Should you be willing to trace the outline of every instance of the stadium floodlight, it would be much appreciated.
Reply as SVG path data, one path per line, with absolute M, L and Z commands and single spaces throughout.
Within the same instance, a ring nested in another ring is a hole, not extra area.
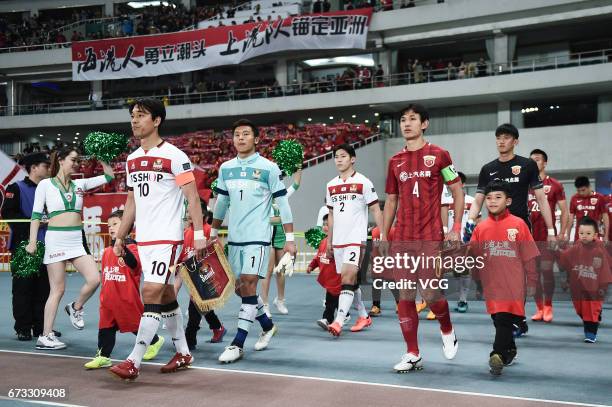
M 310 122 L 312 121 L 312 118 L 309 118 L 307 119 L 309 123 Z
M 332 120 L 335 118 L 333 116 L 329 116 L 329 119 Z
M 352 118 L 356 118 L 356 115 L 354 114 L 353 113 Z
M 166 1 L 151 1 L 137 2 L 133 1 L 127 3 L 129 7 L 133 8 L 138 9 L 151 6 L 156 7 L 162 5 L 166 7 L 171 6 L 176 9 L 176 5 L 172 3 L 170 3 Z
M 41 134 L 40 133 L 39 137 L 43 137 L 45 135 Z
M 378 111 L 377 113 L 376 111 L 374 114 L 375 117 L 378 117 L 379 115 Z
M 367 118 L 365 121 L 366 124 L 370 122 L 369 121 Z
M 78 136 L 80 135 L 80 132 L 76 132 L 75 135 Z
M 61 136 L 61 133 L 58 133 L 57 136 Z
M 375 66 L 375 62 L 371 55 L 365 56 L 348 56 L 329 58 L 312 59 L 303 61 L 303 63 L 311 67 L 319 67 L 333 65 L 346 65 L 369 66 Z
M 59 137 L 55 140 L 60 141 L 60 137 Z

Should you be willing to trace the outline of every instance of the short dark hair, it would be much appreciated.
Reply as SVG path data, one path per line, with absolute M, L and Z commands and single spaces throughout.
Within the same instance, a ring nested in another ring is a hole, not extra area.
M 334 157 L 337 152 L 337 151 L 342 150 L 346 151 L 349 155 L 351 157 L 356 157 L 356 154 L 355 149 L 349 144 L 346 143 L 335 146 L 333 150 Z
M 328 216 L 330 215 L 326 214 L 325 214 L 322 219 L 323 223 L 324 222 L 328 220 Z
M 153 98 L 138 98 L 129 104 L 129 109 L 130 115 L 136 106 L 140 109 L 151 114 L 153 121 L 158 117 L 161 119 L 160 124 L 160 128 L 163 123 L 165 119 L 166 115 L 166 111 L 164 103 L 161 100 Z
M 599 229 L 598 224 L 595 220 L 587 216 L 585 216 L 578 222 L 578 226 L 592 226 L 597 234 L 598 232 L 599 234 Z
M 535 154 L 538 155 L 538 154 L 541 155 L 546 163 L 548 160 L 548 158 L 547 153 L 540 149 L 535 148 L 537 149 L 532 150 L 530 154 L 530 156 Z
M 247 119 L 240 119 L 232 124 L 232 137 L 237 127 L 238 128 L 242 126 L 249 126 L 252 130 L 254 134 L 254 137 L 258 137 L 258 130 L 254 123 Z
M 423 105 L 416 103 L 411 103 L 400 111 L 400 119 L 406 112 L 410 111 L 415 112 L 413 113 L 418 114 L 422 122 L 430 120 L 430 116 L 428 111 L 427 110 Z
M 109 218 L 107 219 L 116 218 L 122 219 L 124 211 L 122 210 L 114 210 L 108 217 Z
M 492 192 L 504 192 L 507 198 L 511 198 L 511 191 L 510 184 L 507 182 L 499 180 L 493 180 L 495 181 L 491 181 L 485 188 L 485 192 L 484 190 L 485 195 L 486 195 Z
M 587 176 L 579 176 L 575 178 L 574 184 L 575 188 L 588 187 L 590 186 L 590 182 Z
M 467 179 L 466 175 L 462 172 L 460 171 L 459 170 L 458 175 L 463 185 L 464 184 L 465 184 Z
M 518 139 L 519 137 L 519 132 L 517 128 L 513 125 L 509 123 L 505 123 L 499 126 L 498 126 L 495 132 L 495 136 L 498 137 L 498 136 L 503 134 L 507 134 L 511 135 L 514 139 Z

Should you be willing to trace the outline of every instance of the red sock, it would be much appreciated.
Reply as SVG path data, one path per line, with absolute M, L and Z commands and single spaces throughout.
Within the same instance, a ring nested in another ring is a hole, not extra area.
M 536 306 L 538 311 L 542 311 L 543 309 L 543 305 L 544 305 L 542 300 L 536 300 L 535 303 L 536 301 Z
M 546 298 L 544 301 L 544 305 L 547 306 L 552 307 L 552 298 Z
M 453 328 L 450 318 L 449 308 L 448 303 L 445 299 L 441 299 L 434 303 L 429 305 L 431 311 L 435 314 L 436 318 L 440 324 L 441 329 L 442 333 L 447 334 L 451 332 Z
M 398 314 L 401 330 L 407 346 L 407 352 L 419 355 L 418 340 L 417 336 L 418 332 L 418 323 L 419 325 L 418 315 L 416 311 L 416 306 L 415 301 L 400 300 L 398 304 Z

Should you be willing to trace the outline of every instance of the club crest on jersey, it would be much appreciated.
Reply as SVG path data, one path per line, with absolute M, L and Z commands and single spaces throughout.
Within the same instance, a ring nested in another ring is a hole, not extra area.
M 598 198 L 590 198 L 590 201 L 591 205 L 596 205 L 598 200 Z
M 550 192 L 551 188 L 551 186 L 549 185 L 544 185 L 543 189 L 544 189 L 545 194 L 548 194 Z
M 240 177 L 246 177 L 247 174 L 246 171 L 241 171 L 240 173 Z
M 600 268 L 602 265 L 602 258 L 600 257 L 594 257 L 593 260 L 593 267 L 596 268 Z
M 153 166 L 152 166 L 154 171 L 161 171 L 163 168 L 163 163 L 162 159 L 156 159 L 153 164 Z
M 73 195 L 70 193 L 65 193 L 64 195 L 67 202 L 71 202 L 72 200 Z
M 434 166 L 436 158 L 435 156 L 431 155 L 425 155 L 424 157 L 423 155 L 424 164 L 426 167 L 430 167 Z
M 399 178 L 401 182 L 404 182 L 408 180 L 408 173 L 404 171 L 403 170 L 400 174 Z
M 346 187 L 342 187 L 341 190 L 341 192 L 346 192 Z
M 518 229 L 510 228 L 512 229 L 507 229 L 507 232 L 508 240 L 512 242 L 516 241 L 517 236 L 519 232 Z
M 519 175 L 521 171 L 521 166 L 519 165 L 515 165 L 517 166 L 512 166 L 511 169 L 513 175 Z
M 257 169 L 256 169 L 254 170 L 253 171 L 253 179 L 259 180 L 261 177 L 261 171 Z
M 356 192 L 357 190 L 357 185 L 353 185 L 355 184 L 351 185 L 349 190 L 351 191 L 349 192 Z
M 119 266 L 124 267 L 125 267 L 126 264 L 124 259 L 122 258 L 124 257 L 120 257 L 119 256 L 118 261 Z
M 143 160 L 140 162 L 140 166 L 142 167 L 146 167 L 148 163 L 148 161 L 147 160 Z

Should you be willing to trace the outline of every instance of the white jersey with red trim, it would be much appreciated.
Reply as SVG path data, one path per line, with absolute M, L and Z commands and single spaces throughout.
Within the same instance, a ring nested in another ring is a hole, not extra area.
M 186 154 L 176 147 L 164 141 L 157 146 L 147 151 L 139 148 L 128 156 L 126 165 L 127 185 L 133 192 L 136 208 L 135 224 L 136 230 L 136 240 L 139 245 L 168 244 L 180 244 L 183 240 L 183 220 L 185 208 L 185 199 L 180 187 L 194 180 L 191 163 Z
M 451 231 L 454 224 L 454 201 L 450 190 L 444 186 L 441 202 L 442 206 L 447 206 L 449 210 L 448 211 L 448 230 Z M 475 198 L 469 195 L 465 194 L 464 197 L 464 209 L 462 218 L 461 231 L 461 240 L 463 237 L 463 231 L 468 220 L 468 217 L 471 206 L 475 200 Z
M 355 172 L 344 181 L 338 176 L 328 182 L 326 190 L 326 204 L 333 215 L 333 240 L 332 244 L 334 248 L 353 246 L 358 246 L 366 242 L 367 238 L 368 218 L 368 209 L 370 205 L 378 204 L 378 196 L 371 181 L 367 177 L 357 172 Z

